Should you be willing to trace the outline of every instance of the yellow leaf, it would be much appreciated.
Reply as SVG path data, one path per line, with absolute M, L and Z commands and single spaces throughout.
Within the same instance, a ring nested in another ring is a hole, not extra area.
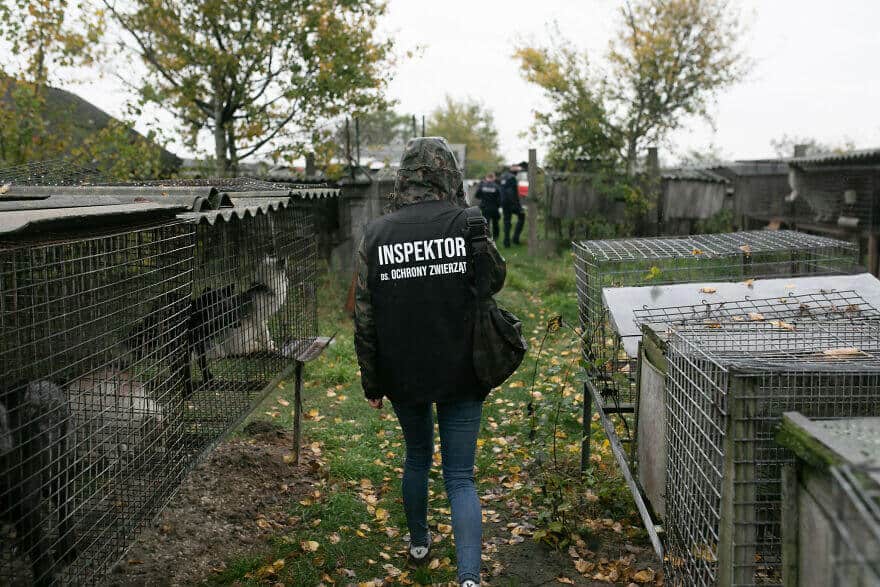
M 788 330 L 793 331 L 795 330 L 795 326 L 789 323 L 785 322 L 781 320 L 774 320 L 769 323 L 772 325 L 779 328 Z
M 328 535 L 328 540 L 333 544 L 338 544 L 341 540 L 341 538 L 338 533 L 335 532 Z
M 634 574 L 632 578 L 633 581 L 639 583 L 649 583 L 654 581 L 655 577 L 655 572 L 651 569 L 643 569 Z
M 287 407 L 290 405 L 288 401 L 284 399 L 279 397 L 278 399 L 277 397 L 277 401 L 281 406 L 285 407 Z
M 752 288 L 753 288 L 754 283 L 754 279 L 748 279 L 744 282 L 747 287 Z
M 848 348 L 830 349 L 823 351 L 823 355 L 831 357 L 842 358 L 846 357 L 861 356 L 865 356 L 868 354 L 856 348 L 850 347 Z
M 318 542 L 309 540 L 310 541 L 301 541 L 301 548 L 306 552 L 313 552 L 317 551 L 320 546 Z
M 751 247 L 747 244 L 739 247 L 740 250 L 747 256 L 749 256 L 751 252 Z
M 698 256 L 703 254 L 703 251 L 697 248 L 693 248 L 692 253 L 694 256 Z
M 379 521 L 384 521 L 388 519 L 389 515 L 388 511 L 382 508 L 376 508 L 375 515 L 376 519 L 381 520 Z
M 574 584 L 574 582 L 572 579 L 562 576 L 556 578 L 556 581 L 560 583 L 567 584 Z
M 762 321 L 765 319 L 764 318 L 763 314 L 756 312 L 751 312 L 749 313 L 748 314 L 749 320 L 754 321 Z
M 428 568 L 434 570 L 440 567 L 440 563 L 439 559 L 433 558 L 428 565 Z
M 447 524 L 441 524 L 438 524 L 437 528 L 440 533 L 449 535 L 452 531 L 452 526 Z
M 524 387 L 524 383 L 521 381 L 517 381 L 510 383 L 508 387 L 511 389 L 520 388 Z

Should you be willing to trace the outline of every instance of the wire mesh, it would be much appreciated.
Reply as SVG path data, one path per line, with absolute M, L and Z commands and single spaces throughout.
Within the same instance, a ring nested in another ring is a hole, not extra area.
M 635 321 L 639 324 L 664 324 L 672 326 L 703 323 L 714 328 L 722 328 L 728 323 L 773 320 L 786 320 L 793 324 L 803 320 L 813 320 L 824 321 L 838 319 L 880 318 L 880 311 L 874 308 L 856 291 L 819 291 L 802 294 L 791 294 L 781 297 L 735 300 L 717 302 L 705 301 L 700 304 L 663 307 L 645 307 L 634 310 Z
M 97 583 L 129 546 L 141 528 L 165 505 L 190 468 L 254 408 L 317 335 L 317 250 L 310 208 L 298 205 L 289 195 L 295 186 L 240 178 L 139 183 L 144 186 L 209 186 L 242 194 L 232 208 L 183 215 L 181 220 L 153 226 L 101 229 L 72 227 L 69 236 L 44 235 L 0 243 L 0 474 L 0 584 Z M 40 164 L 0 172 L 0 176 L 23 185 L 84 185 L 88 174 L 71 174 L 69 165 Z M 108 185 L 98 177 L 92 185 Z
M 670 333 L 667 361 L 666 398 L 667 476 L 666 480 L 667 576 L 673 585 L 713 585 L 717 582 L 733 585 L 771 584 L 781 582 L 780 482 L 782 465 L 793 461 L 793 454 L 775 444 L 774 437 L 783 412 L 796 410 L 811 418 L 880 416 L 880 321 L 866 320 L 805 321 L 795 326 L 777 321 L 731 323 L 720 329 L 703 324 L 679 326 Z
M 856 468 L 848 465 L 831 468 L 833 502 L 837 507 L 830 519 L 833 534 L 832 571 L 833 581 L 838 585 L 880 585 L 880 490 L 876 478 L 880 470 Z
M 670 238 L 660 237 L 573 242 L 579 305 L 579 316 L 584 333 L 583 354 L 588 373 L 606 404 L 616 407 L 633 404 L 636 400 L 636 358 L 624 352 L 622 342 L 609 323 L 602 299 L 602 289 L 610 287 L 640 286 L 709 281 L 741 281 L 749 279 L 790 276 L 847 274 L 855 271 L 858 251 L 853 243 L 792 231 L 749 231 L 743 232 Z
M 0 437 L 7 438 L 0 457 L 0 525 L 0 582 L 7 584 L 49 584 L 59 578 L 71 583 L 87 583 L 119 557 L 134 533 L 167 500 L 179 478 L 182 445 L 180 433 L 184 376 L 178 357 L 185 355 L 187 308 L 191 283 L 193 226 L 178 222 L 57 241 L 0 244 L 0 340 L 0 402 L 5 418 L 0 418 Z M 139 356 L 132 352 L 137 342 L 150 342 L 153 352 Z M 138 323 L 154 318 L 155 329 L 136 335 Z
M 0 169 L 0 186 L 9 185 L 40 186 L 57 186 L 84 185 L 103 182 L 105 179 L 103 174 L 95 167 L 83 166 L 64 159 L 51 160 L 35 162 Z
M 266 387 L 300 351 L 308 347 L 317 335 L 316 286 L 316 249 L 309 216 L 306 210 L 291 205 L 252 216 L 231 215 L 224 221 L 217 211 L 199 215 L 189 344 L 192 350 L 192 383 L 187 395 L 187 414 L 189 441 L 196 452 L 208 448 L 228 429 L 242 419 L 262 396 Z

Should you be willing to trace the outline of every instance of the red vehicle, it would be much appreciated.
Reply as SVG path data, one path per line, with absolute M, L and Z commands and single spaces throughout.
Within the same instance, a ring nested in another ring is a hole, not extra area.
M 518 171 L 516 174 L 518 195 L 522 198 L 527 198 L 529 189 L 528 176 L 528 171 Z

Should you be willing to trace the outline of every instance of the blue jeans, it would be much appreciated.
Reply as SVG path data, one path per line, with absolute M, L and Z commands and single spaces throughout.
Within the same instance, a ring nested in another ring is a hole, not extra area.
M 474 471 L 476 443 L 480 427 L 482 401 L 458 401 L 437 404 L 437 417 L 440 432 L 443 478 L 452 513 L 452 524 L 455 541 L 459 581 L 471 580 L 479 583 L 481 560 L 481 505 L 475 488 Z M 432 404 L 418 405 L 393 405 L 404 435 L 406 452 L 402 485 L 404 506 L 412 544 L 416 546 L 426 545 L 428 538 L 427 514 L 428 504 L 428 478 L 432 462 L 434 429 Z

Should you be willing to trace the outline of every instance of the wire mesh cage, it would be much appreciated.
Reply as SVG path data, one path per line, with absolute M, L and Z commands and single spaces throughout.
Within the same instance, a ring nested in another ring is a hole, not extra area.
M 667 455 L 666 434 L 666 417 L 667 403 L 665 381 L 667 370 L 667 339 L 670 329 L 690 324 L 712 329 L 722 329 L 750 322 L 766 322 L 781 328 L 796 328 L 804 322 L 855 321 L 880 318 L 880 311 L 871 306 L 858 291 L 817 290 L 812 292 L 766 298 L 730 300 L 715 302 L 705 300 L 699 304 L 680 306 L 644 307 L 634 311 L 634 321 L 642 327 L 641 351 L 639 355 L 637 400 L 635 408 L 634 444 L 630 466 L 638 480 L 641 491 L 651 506 L 655 521 L 666 517 L 666 465 Z M 859 279 L 854 279 L 852 285 L 863 285 Z M 835 278 L 825 278 L 822 282 L 833 282 Z
M 239 197 L 234 208 L 188 215 L 197 223 L 197 241 L 189 342 L 193 358 L 191 387 L 187 393 L 187 417 L 191 442 L 195 450 L 207 448 L 248 413 L 274 379 L 279 376 L 295 357 L 313 343 L 317 335 L 316 287 L 316 247 L 309 214 L 306 210 L 293 205 L 285 190 L 275 198 Z
M 751 585 L 781 582 L 780 478 L 782 465 L 793 462 L 793 454 L 773 441 L 784 411 L 799 411 L 812 419 L 880 415 L 880 322 L 872 319 L 804 322 L 795 326 L 782 321 L 757 321 L 727 324 L 723 329 L 704 324 L 679 326 L 669 334 L 666 386 L 667 489 L 666 494 L 666 575 L 672 585 Z
M 310 209 L 300 201 L 338 193 L 323 186 L 293 186 L 245 178 L 108 184 L 99 176 L 59 161 L 0 171 L 4 199 L 0 200 L 0 378 L 0 584 L 98 583 L 149 520 L 162 508 L 196 462 L 252 410 L 283 377 L 314 354 L 317 338 L 317 250 Z M 151 211 L 163 219 L 143 224 Z
M 789 276 L 847 274 L 856 270 L 858 247 L 848 242 L 791 231 L 748 231 L 674 238 L 641 238 L 577 242 L 573 244 L 579 304 L 579 316 L 584 333 L 582 350 L 589 377 L 610 413 L 632 413 L 636 397 L 637 355 L 626 350 L 619 334 L 610 326 L 603 298 L 603 289 L 608 288 L 716 281 L 740 281 Z M 631 441 L 627 425 L 624 440 Z
M 193 227 L 173 217 L 157 224 L 92 228 L 87 235 L 52 233 L 7 239 L 0 234 L 0 468 L 0 584 L 89 583 L 121 555 L 132 536 L 169 498 L 181 475 L 179 465 L 184 456 L 181 435 L 185 374 L 177 357 L 185 355 L 186 323 L 192 269 Z M 149 342 L 153 352 L 146 354 L 134 352 L 138 345 Z M 144 321 L 153 321 L 150 331 L 140 329 Z

